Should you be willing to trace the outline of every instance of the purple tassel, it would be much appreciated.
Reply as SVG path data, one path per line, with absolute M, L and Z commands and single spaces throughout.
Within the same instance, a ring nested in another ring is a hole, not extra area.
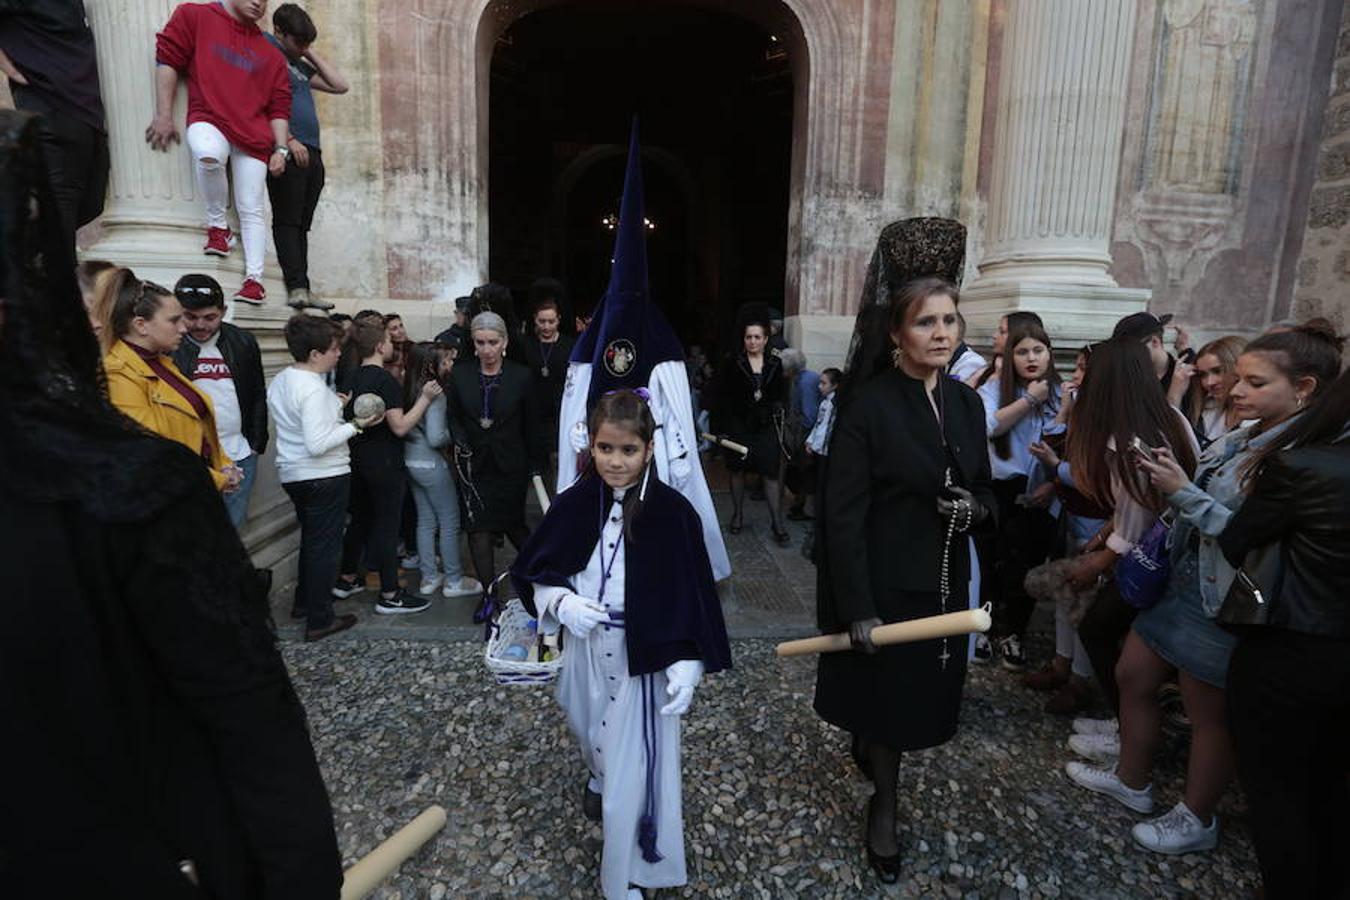
M 639 819 L 638 842 L 645 862 L 652 864 L 662 861 L 663 857 L 657 850 L 656 844 L 657 838 L 657 830 L 654 815 L 644 815 Z

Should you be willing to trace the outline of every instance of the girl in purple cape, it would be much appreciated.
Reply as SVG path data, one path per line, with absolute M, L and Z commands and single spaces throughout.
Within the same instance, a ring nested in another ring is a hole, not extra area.
M 641 898 L 641 888 L 679 887 L 687 882 L 682 823 L 680 717 L 687 711 L 702 675 L 730 667 L 730 650 L 698 514 L 679 492 L 661 482 L 652 470 L 654 420 L 642 390 L 616 390 L 599 397 L 588 421 L 590 461 L 582 477 L 559 495 L 510 570 L 523 602 L 537 615 L 544 635 L 566 629 L 557 698 L 578 741 L 589 775 L 583 794 L 583 812 L 604 825 L 600 886 L 606 900 Z

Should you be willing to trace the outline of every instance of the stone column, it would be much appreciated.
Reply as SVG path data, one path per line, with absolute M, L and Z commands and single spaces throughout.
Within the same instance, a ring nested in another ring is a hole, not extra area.
M 102 94 L 107 114 L 111 160 L 110 187 L 97 241 L 81 253 L 82 258 L 104 259 L 132 268 L 138 276 L 170 287 L 186 272 L 205 272 L 219 280 L 229 297 L 243 279 L 242 247 L 225 260 L 204 255 L 205 213 L 198 199 L 189 154 L 181 142 L 165 153 L 152 151 L 143 136 L 154 112 L 154 34 L 166 23 L 178 0 L 88 0 L 87 12 L 97 45 Z M 298 533 L 291 504 L 280 487 L 270 453 L 261 461 L 243 537 L 258 566 L 276 569 L 274 584 L 281 585 L 293 576 Z M 269 300 L 261 309 L 233 303 L 227 308 L 235 323 L 250 330 L 259 340 L 268 377 L 290 361 L 280 331 L 290 312 L 276 265 L 270 258 L 263 277 Z M 181 134 L 185 131 L 186 89 L 180 86 L 174 114 Z
M 1109 273 L 1109 247 L 1125 123 L 1128 76 L 1136 18 L 1135 0 L 1007 0 L 987 209 L 978 276 L 963 291 L 967 318 L 976 334 L 991 332 L 1000 316 L 1017 309 L 1031 309 L 1045 316 L 1051 335 L 1070 344 L 1105 336 L 1118 317 L 1143 308 L 1151 294 L 1146 290 L 1121 289 Z
M 222 260 L 201 254 L 205 236 L 205 212 L 199 201 L 186 145 L 175 143 L 167 153 L 152 151 L 143 136 L 154 112 L 155 34 L 167 21 L 178 0 L 90 0 L 86 7 L 98 50 L 102 94 L 108 119 L 111 166 L 109 190 L 99 238 L 82 256 L 109 260 L 132 268 L 139 275 L 170 286 L 183 272 L 206 272 L 218 278 L 228 293 L 238 288 L 243 276 L 242 248 L 237 246 L 230 258 Z M 270 304 L 261 310 L 240 310 L 240 319 L 263 320 L 285 319 L 284 289 L 271 256 L 263 278 Z M 185 133 L 186 90 L 180 85 L 174 113 L 181 137 Z

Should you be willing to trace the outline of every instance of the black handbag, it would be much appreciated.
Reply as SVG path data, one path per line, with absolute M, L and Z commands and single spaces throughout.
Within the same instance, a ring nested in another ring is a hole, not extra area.
M 1269 624 L 1272 604 L 1279 599 L 1285 573 L 1284 546 L 1282 540 L 1251 549 L 1235 577 L 1216 616 L 1216 621 L 1221 625 L 1260 626 Z

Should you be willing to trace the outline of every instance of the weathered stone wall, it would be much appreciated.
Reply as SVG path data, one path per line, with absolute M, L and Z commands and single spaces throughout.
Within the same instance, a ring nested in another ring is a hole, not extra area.
M 1331 61 L 1331 43 L 1343 0 L 1141 0 L 1132 77 L 1132 94 L 1117 202 L 1112 270 L 1121 284 L 1151 288 L 1154 311 L 1176 313 L 1179 319 L 1208 332 L 1251 331 L 1287 314 L 1313 177 L 1313 161 Z
M 1346 7 L 1340 25 L 1330 94 L 1323 119 L 1322 139 L 1318 154 L 1317 179 L 1313 189 L 1298 267 L 1292 315 L 1300 319 L 1318 315 L 1328 317 L 1343 331 L 1350 327 L 1350 6 Z

